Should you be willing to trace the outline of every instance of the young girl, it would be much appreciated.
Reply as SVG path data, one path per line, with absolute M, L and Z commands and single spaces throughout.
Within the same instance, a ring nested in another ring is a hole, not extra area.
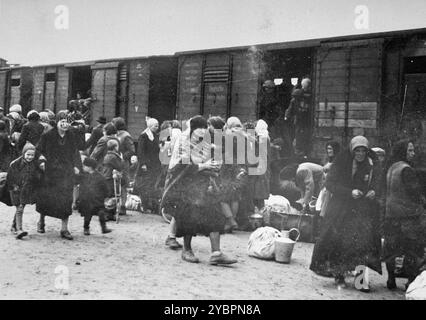
M 35 203 L 35 190 L 41 173 L 42 163 L 43 160 L 35 160 L 36 153 L 35 148 L 32 144 L 28 143 L 23 147 L 22 156 L 12 162 L 10 165 L 7 176 L 7 184 L 13 205 L 16 206 L 16 213 L 14 219 L 16 222 L 16 228 L 15 230 L 17 239 L 21 239 L 29 234 L 23 230 L 23 213 L 25 205 Z

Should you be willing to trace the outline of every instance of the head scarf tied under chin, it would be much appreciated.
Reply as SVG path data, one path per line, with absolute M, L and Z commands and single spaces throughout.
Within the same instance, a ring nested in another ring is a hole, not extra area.
M 243 128 L 242 124 L 239 118 L 235 117 L 229 117 L 226 123 L 226 129 L 231 130 L 238 130 Z
M 158 120 L 154 118 L 147 118 L 146 123 L 147 123 L 147 127 L 144 131 L 143 133 L 146 133 L 150 141 L 153 141 L 154 139 L 154 137 L 152 129 L 155 126 L 159 124 Z
M 369 147 L 369 143 L 367 139 L 363 136 L 356 136 L 351 140 L 350 145 L 350 150 L 353 155 L 355 149 L 358 147 L 365 147 L 368 151 Z

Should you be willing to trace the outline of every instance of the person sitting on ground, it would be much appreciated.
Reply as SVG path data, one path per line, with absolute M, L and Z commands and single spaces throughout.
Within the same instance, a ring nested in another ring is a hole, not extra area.
M 83 162 L 83 173 L 79 176 L 80 190 L 80 195 L 77 204 L 78 210 L 84 218 L 84 235 L 90 235 L 90 223 L 93 215 L 97 215 L 101 226 L 101 230 L 103 234 L 110 233 L 112 230 L 106 227 L 106 214 L 104 204 L 105 199 L 108 197 L 108 187 L 104 177 L 96 170 L 97 162 L 90 158 L 86 157 Z

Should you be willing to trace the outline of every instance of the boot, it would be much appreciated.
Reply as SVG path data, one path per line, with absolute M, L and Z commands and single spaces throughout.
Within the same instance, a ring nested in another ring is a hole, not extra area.
M 85 226 L 84 231 L 84 235 L 89 236 L 90 234 L 90 228 L 87 227 L 87 229 Z
M 168 236 L 165 242 L 165 245 L 169 247 L 169 248 L 174 250 L 181 249 L 182 247 L 182 245 L 177 241 L 175 237 Z
M 10 230 L 13 234 L 17 234 L 16 221 L 16 215 L 13 220 L 12 227 L 11 225 L 11 230 Z
M 23 207 L 19 206 L 21 207 L 18 207 L 15 215 L 16 219 L 16 226 L 17 232 L 16 239 L 22 239 L 23 237 L 28 235 L 28 233 L 22 230 L 24 229 L 22 228 L 23 222 Z
M 100 224 L 102 233 L 104 234 L 112 232 L 112 230 L 108 228 L 107 228 L 106 224 L 106 220 L 105 216 L 107 215 L 105 211 L 101 210 L 98 214 Z
M 125 215 L 127 214 L 126 207 L 123 205 L 121 205 L 119 210 L 119 214 L 120 216 Z

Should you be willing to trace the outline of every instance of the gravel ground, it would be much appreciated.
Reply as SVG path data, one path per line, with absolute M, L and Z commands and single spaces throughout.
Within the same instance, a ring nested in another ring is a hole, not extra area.
M 83 219 L 76 212 L 70 218 L 70 230 L 74 237 L 73 241 L 62 240 L 59 236 L 60 221 L 52 218 L 46 218 L 46 234 L 38 234 L 36 230 L 37 215 L 34 206 L 29 206 L 24 214 L 24 229 L 29 232 L 29 237 L 20 241 L 15 239 L 9 231 L 15 208 L 0 205 L 0 299 L 201 299 L 205 300 L 226 299 L 260 300 L 265 299 L 352 299 L 361 300 L 368 299 L 389 300 L 404 299 L 403 287 L 405 280 L 398 279 L 398 290 L 392 292 L 386 289 L 386 278 L 377 274 L 371 276 L 372 293 L 361 293 L 356 290 L 348 278 L 349 288 L 339 290 L 335 287 L 333 279 L 320 277 L 309 270 L 309 264 L 314 244 L 296 243 L 291 264 L 286 265 L 249 257 L 246 252 L 247 244 L 250 233 L 238 232 L 222 237 L 222 247 L 224 252 L 238 259 L 238 263 L 228 267 L 210 266 L 208 262 L 210 251 L 208 237 L 196 237 L 193 241 L 194 252 L 200 259 L 200 263 L 195 265 L 182 261 L 179 251 L 172 251 L 163 245 L 169 227 L 160 216 L 131 212 L 118 223 L 108 222 L 113 232 L 106 235 L 101 234 L 97 218 L 93 219 L 91 228 L 92 236 L 83 236 Z M 69 289 L 59 288 L 64 274 L 64 269 L 69 271 Z

